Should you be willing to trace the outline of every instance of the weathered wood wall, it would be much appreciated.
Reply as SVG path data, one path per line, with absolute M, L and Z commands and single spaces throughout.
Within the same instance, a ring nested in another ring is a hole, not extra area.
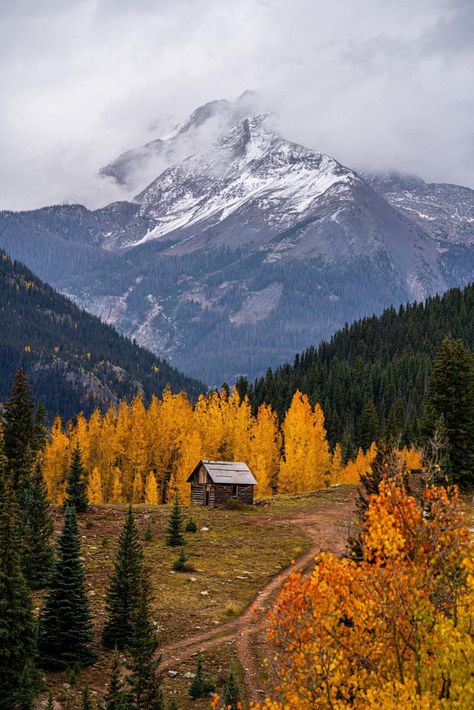
M 225 506 L 228 498 L 235 498 L 249 505 L 253 504 L 254 486 L 250 485 L 238 485 L 237 492 L 237 496 L 233 496 L 233 486 L 230 484 L 211 484 L 203 485 L 193 481 L 191 484 L 191 503 L 199 505 L 205 505 L 206 488 L 209 488 L 209 506 Z

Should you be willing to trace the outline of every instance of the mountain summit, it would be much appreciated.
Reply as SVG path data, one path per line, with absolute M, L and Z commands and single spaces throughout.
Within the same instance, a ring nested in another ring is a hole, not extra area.
M 435 186 L 400 176 L 365 176 L 312 149 L 290 142 L 277 132 L 273 115 L 263 110 L 258 96 L 247 92 L 233 102 L 219 100 L 203 105 L 168 135 L 118 157 L 100 172 L 137 193 L 132 201 L 116 203 L 92 212 L 80 206 L 59 206 L 27 213 L 0 214 L 0 244 L 89 310 L 190 373 L 214 385 L 243 373 L 253 377 L 328 336 L 348 321 L 473 280 L 474 276 L 474 242 L 472 235 L 474 191 L 455 186 Z

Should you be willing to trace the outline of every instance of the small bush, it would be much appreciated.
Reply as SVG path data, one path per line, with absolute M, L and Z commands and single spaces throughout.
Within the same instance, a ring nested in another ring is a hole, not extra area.
M 85 525 L 86 529 L 91 529 L 95 527 L 95 523 L 92 520 L 88 519 Z
M 196 522 L 192 519 L 194 518 L 190 518 L 185 528 L 185 531 L 191 533 L 196 533 L 197 531 L 197 527 Z
M 103 547 L 108 547 L 110 542 L 108 537 L 106 536 L 102 539 L 102 543 L 101 543 Z
M 239 615 L 241 611 L 241 607 L 234 602 L 228 602 L 225 607 L 225 612 L 226 616 L 233 617 L 235 617 Z
M 145 530 L 144 535 L 144 539 L 147 543 L 148 542 L 152 541 L 153 537 L 153 532 L 152 528 L 151 523 L 148 523 Z
M 181 547 L 180 555 L 178 557 L 174 562 L 173 565 L 173 570 L 178 572 L 187 571 L 187 564 L 186 566 L 187 558 L 185 552 L 184 547 Z
M 196 672 L 188 690 L 189 695 L 193 700 L 206 696 L 215 691 L 215 683 L 210 679 L 204 677 L 202 669 L 202 657 L 199 653 L 197 661 Z
M 236 498 L 228 498 L 226 502 L 226 508 L 229 510 L 243 510 L 247 507 L 243 502 Z

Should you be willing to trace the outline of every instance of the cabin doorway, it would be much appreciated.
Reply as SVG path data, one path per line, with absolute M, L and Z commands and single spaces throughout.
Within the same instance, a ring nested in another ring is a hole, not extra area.
M 206 487 L 204 499 L 204 504 L 205 506 L 209 506 L 209 502 L 210 492 Z

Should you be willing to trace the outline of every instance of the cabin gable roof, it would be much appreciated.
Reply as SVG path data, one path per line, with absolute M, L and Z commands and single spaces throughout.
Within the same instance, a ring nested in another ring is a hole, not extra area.
M 216 461 L 201 460 L 189 476 L 186 482 L 191 482 L 194 476 L 203 465 L 214 484 L 250 485 L 256 485 L 257 482 L 247 465 L 242 462 Z

